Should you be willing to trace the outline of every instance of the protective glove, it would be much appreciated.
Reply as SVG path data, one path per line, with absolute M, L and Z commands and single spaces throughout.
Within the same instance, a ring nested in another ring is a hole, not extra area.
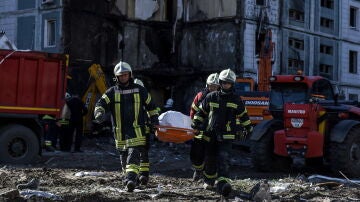
M 237 131 L 237 138 L 240 140 L 244 140 L 248 139 L 253 130 L 253 126 L 251 125 L 249 125 L 244 128 L 242 128 L 242 130 Z
M 201 126 L 198 126 L 200 125 L 196 122 L 192 122 L 191 124 L 191 128 L 198 130 L 202 130 Z
M 104 122 L 105 120 L 105 115 L 102 111 L 99 111 L 95 112 L 95 118 L 94 122 L 98 124 L 100 124 Z
M 151 116 L 150 119 L 151 125 L 154 126 L 159 125 L 159 121 L 157 116 Z
M 253 130 L 253 126 L 251 125 L 247 125 L 246 127 L 245 125 L 245 130 L 243 132 L 246 140 L 247 139 L 248 139 L 251 134 Z
M 247 139 L 247 134 L 246 130 L 240 130 L 236 132 L 236 139 L 242 141 Z
M 251 134 L 253 131 L 253 126 L 251 125 L 247 125 L 245 128 L 248 134 Z

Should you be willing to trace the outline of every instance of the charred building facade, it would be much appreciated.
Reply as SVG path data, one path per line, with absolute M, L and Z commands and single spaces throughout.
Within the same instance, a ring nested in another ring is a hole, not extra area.
M 29 49 L 70 54 L 70 73 L 72 78 L 69 82 L 69 90 L 81 94 L 86 88 L 88 80 L 87 68 L 94 63 L 100 64 L 107 75 L 108 82 L 112 84 L 112 69 L 119 60 L 124 60 L 132 66 L 135 77 L 142 79 L 159 106 L 163 105 L 168 98 L 173 97 L 176 110 L 188 113 L 191 102 L 196 93 L 205 85 L 205 80 L 208 74 L 230 67 L 241 77 L 251 77 L 257 80 L 259 51 L 265 36 L 264 30 L 271 29 L 274 46 L 272 70 L 273 74 L 292 74 L 301 69 L 306 75 L 321 75 L 327 77 L 340 87 L 340 93 L 346 98 L 358 99 L 356 95 L 360 93 L 360 85 L 358 81 L 360 50 L 359 14 L 360 2 L 355 0 L 324 0 L 318 1 L 300 0 L 126 0 L 17 0 L 0 0 L 0 29 L 5 31 L 8 37 L 21 49 Z

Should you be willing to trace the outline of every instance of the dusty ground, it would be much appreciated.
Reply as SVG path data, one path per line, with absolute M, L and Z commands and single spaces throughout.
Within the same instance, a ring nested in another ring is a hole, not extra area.
M 155 200 L 168 201 L 174 200 L 195 201 L 201 200 L 212 201 L 218 201 L 223 199 L 213 191 L 202 190 L 202 182 L 191 182 L 192 173 L 188 156 L 189 146 L 182 144 L 172 147 L 166 144 L 156 142 L 152 144 L 150 155 L 151 167 L 151 180 L 147 187 L 137 187 L 133 193 L 127 193 L 124 189 L 122 183 L 123 176 L 117 154 L 110 139 L 103 138 L 99 139 L 89 139 L 85 140 L 83 149 L 84 153 L 45 152 L 37 164 L 21 166 L 0 165 L 0 201 L 133 201 Z M 321 170 L 309 171 L 312 173 L 260 173 L 253 170 L 248 153 L 240 150 L 234 150 L 232 161 L 232 183 L 234 190 L 228 199 L 230 201 L 250 201 L 245 197 L 254 185 L 267 179 L 269 182 L 272 201 L 360 201 L 360 185 L 355 183 L 329 183 L 309 181 L 308 175 L 327 173 Z M 28 182 L 32 179 L 39 179 L 39 187 L 32 189 L 18 190 L 16 185 Z

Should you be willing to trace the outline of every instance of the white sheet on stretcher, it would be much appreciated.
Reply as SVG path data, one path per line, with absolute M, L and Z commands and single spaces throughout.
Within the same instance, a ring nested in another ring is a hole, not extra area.
M 162 126 L 169 126 L 182 128 L 191 129 L 191 121 L 192 123 L 190 116 L 185 115 L 180 112 L 170 110 L 166 112 L 161 114 L 159 117 L 159 124 Z

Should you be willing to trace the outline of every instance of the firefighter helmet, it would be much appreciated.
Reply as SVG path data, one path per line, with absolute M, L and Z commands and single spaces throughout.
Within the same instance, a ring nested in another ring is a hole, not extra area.
M 114 70 L 114 74 L 115 76 L 119 76 L 125 73 L 130 73 L 130 77 L 132 75 L 132 71 L 131 67 L 128 63 L 121 61 L 115 66 Z
M 140 85 L 144 87 L 144 86 L 143 82 L 139 79 L 135 78 L 134 81 L 134 83 Z
M 168 108 L 172 108 L 173 107 L 174 101 L 172 98 L 169 98 L 166 102 L 165 106 L 163 107 Z
M 218 73 L 213 73 L 209 75 L 206 82 L 207 86 L 210 85 L 219 85 L 219 77 Z
M 236 79 L 236 76 L 234 72 L 230 69 L 226 69 L 224 70 L 223 70 L 220 72 L 219 79 L 221 81 L 229 82 L 234 84 Z
M 71 97 L 71 93 L 70 95 L 67 91 L 65 94 L 65 98 L 67 99 Z

